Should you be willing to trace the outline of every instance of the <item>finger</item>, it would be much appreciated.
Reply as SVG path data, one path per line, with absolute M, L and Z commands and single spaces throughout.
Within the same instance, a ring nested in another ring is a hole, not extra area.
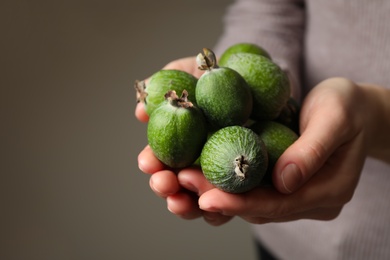
M 211 183 L 207 181 L 199 167 L 197 168 L 193 167 L 195 168 L 188 168 L 181 170 L 178 174 L 178 181 L 181 186 L 195 193 L 199 196 L 203 194 L 203 193 L 207 191 L 215 188 Z
M 273 183 L 278 190 L 283 193 L 291 193 L 297 190 L 305 183 L 323 166 L 335 149 L 347 141 L 350 128 L 347 123 L 348 121 L 348 114 L 341 106 L 342 101 L 336 96 L 328 95 L 333 98 L 326 98 L 315 104 L 310 104 L 302 106 L 303 120 L 310 118 L 304 128 L 300 137 L 284 152 L 276 163 L 273 175 Z
M 152 190 L 159 196 L 165 198 L 176 193 L 180 191 L 181 188 L 178 182 L 176 174 L 173 172 L 168 170 L 165 170 L 157 172 L 155 174 L 151 175 L 150 179 L 149 184 Z
M 145 104 L 142 102 L 138 102 L 140 103 L 137 103 L 135 111 L 135 115 L 138 120 L 142 122 L 148 122 L 149 118 L 145 110 Z
M 282 219 L 303 212 L 307 212 L 319 207 L 335 207 L 344 205 L 348 199 L 338 199 L 336 194 L 330 194 L 331 188 L 326 178 L 319 179 L 317 176 L 310 181 L 310 185 L 306 185 L 301 189 L 290 195 L 280 193 L 272 187 L 266 188 L 257 188 L 248 192 L 240 194 L 231 194 L 215 189 L 205 192 L 199 199 L 199 206 L 202 210 L 221 213 L 221 214 L 231 216 L 239 216 L 256 217 L 266 219 Z
M 181 170 L 178 174 L 178 179 L 180 186 L 195 193 L 199 196 L 207 191 L 216 188 L 212 184 L 207 181 L 199 167 L 195 167 L 193 168 L 188 168 Z M 218 213 L 212 212 L 202 211 L 204 220 L 209 224 L 213 226 L 219 226 L 226 223 L 232 219 L 232 216 L 226 216 Z
M 308 201 L 309 195 L 300 190 L 293 194 L 289 195 L 283 194 L 271 187 L 266 187 L 262 188 L 257 188 L 248 192 L 240 194 L 233 194 L 214 189 L 204 193 L 199 199 L 199 205 L 202 210 L 213 212 L 217 212 L 224 215 L 230 216 L 253 217 L 270 220 L 275 219 L 281 219 L 302 212 L 306 212 L 319 207 Z
M 197 202 L 197 197 L 192 194 L 188 192 L 178 192 L 177 194 L 171 195 L 167 197 L 167 207 L 170 212 L 182 218 L 187 219 L 194 219 L 202 216 L 203 212 L 199 209 Z
M 308 211 L 292 214 L 284 217 L 278 218 L 266 218 L 247 216 L 240 216 L 241 218 L 250 223 L 255 224 L 277 223 L 284 222 L 288 222 L 303 219 L 310 219 L 314 220 L 327 221 L 335 219 L 340 213 L 342 209 L 342 207 L 331 207 L 329 208 L 319 208 Z
M 280 210 L 280 206 L 288 195 L 281 194 L 272 187 L 265 187 L 263 188 L 257 188 L 247 192 L 238 194 L 228 193 L 217 189 L 213 189 L 206 192 L 199 198 L 199 205 L 202 210 L 221 213 L 221 214 L 231 216 L 254 216 L 267 218 L 278 217 L 283 214 Z M 291 212 L 287 213 L 291 215 Z
M 162 170 L 166 168 L 166 166 L 160 161 L 156 158 L 152 150 L 148 144 L 140 153 L 138 156 L 138 163 L 139 169 L 145 173 L 151 174 Z

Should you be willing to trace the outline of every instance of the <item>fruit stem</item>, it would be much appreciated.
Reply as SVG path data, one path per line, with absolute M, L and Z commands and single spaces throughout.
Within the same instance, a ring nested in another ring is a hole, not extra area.
M 146 98 L 148 94 L 145 90 L 146 89 L 146 85 L 144 81 L 142 81 L 136 80 L 134 86 L 137 92 L 136 94 L 137 102 L 137 103 L 142 102 L 142 103 L 146 103 Z
M 199 53 L 196 58 L 197 63 L 200 70 L 210 70 L 214 68 L 218 68 L 217 61 L 216 57 L 213 51 L 207 48 L 203 48 L 203 53 Z
M 174 90 L 169 90 L 164 96 L 166 100 L 168 100 L 171 105 L 179 107 L 186 108 L 193 107 L 193 103 L 188 100 L 188 91 L 184 90 L 183 91 L 181 97 L 179 98 Z
M 245 179 L 247 171 L 248 171 L 249 166 L 247 161 L 243 155 L 241 155 L 236 158 L 235 159 L 235 172 L 240 179 Z

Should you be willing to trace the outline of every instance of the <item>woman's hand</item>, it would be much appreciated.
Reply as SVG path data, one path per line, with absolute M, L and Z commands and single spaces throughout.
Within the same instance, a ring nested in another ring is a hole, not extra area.
M 360 86 L 348 80 L 340 78 L 333 78 L 322 82 L 312 90 L 306 98 L 302 106 L 300 127 L 301 135 L 299 139 L 285 151 L 276 164 L 273 174 L 273 183 L 276 188 L 258 188 L 243 194 L 228 194 L 216 189 L 212 189 L 202 194 L 199 199 L 199 206 L 202 210 L 216 212 L 228 216 L 239 216 L 251 223 L 283 222 L 301 219 L 329 220 L 337 217 L 345 204 L 352 198 L 367 154 L 377 150 L 378 145 L 382 149 L 380 154 L 386 158 L 386 146 L 388 151 L 390 146 L 381 145 L 382 142 L 389 144 L 389 136 L 379 142 L 377 136 L 389 130 L 389 120 L 384 111 L 390 112 L 388 103 L 389 92 L 373 86 Z M 192 178 L 187 175 L 187 180 Z
M 216 226 L 228 222 L 232 217 L 222 215 L 218 213 L 204 211 L 199 208 L 198 201 L 199 196 L 205 192 L 214 188 L 210 183 L 205 180 L 202 173 L 199 168 L 192 168 L 184 169 L 178 173 L 166 168 L 154 155 L 149 146 L 147 146 L 141 152 L 138 157 L 138 163 L 140 170 L 147 174 L 151 174 L 149 184 L 152 190 L 160 197 L 166 199 L 168 209 L 174 214 L 185 219 L 192 219 L 202 217 L 210 224 Z M 176 69 L 185 71 L 199 78 L 204 72 L 198 69 L 195 57 L 189 57 L 170 62 L 162 69 Z M 143 103 L 138 103 L 135 111 L 135 115 L 138 120 L 142 122 L 147 122 L 149 118 L 145 111 Z M 198 187 L 184 187 L 182 183 L 190 185 L 194 181 Z M 188 174 L 191 178 L 190 182 L 185 181 Z M 184 177 L 180 180 L 180 176 Z
M 342 79 L 331 79 L 323 82 L 313 89 L 306 98 L 302 106 L 300 127 L 301 135 L 297 141 L 287 149 L 277 162 L 273 174 L 273 181 L 275 188 L 258 188 L 247 193 L 238 195 L 229 194 L 216 190 L 210 190 L 201 196 L 199 202 L 200 208 L 207 211 L 218 212 L 224 215 L 237 215 L 252 223 L 282 222 L 300 219 L 309 219 L 326 220 L 336 218 L 344 205 L 351 199 L 358 181 L 367 150 L 364 135 L 364 121 L 359 113 L 361 104 L 361 96 L 359 88 L 352 82 Z

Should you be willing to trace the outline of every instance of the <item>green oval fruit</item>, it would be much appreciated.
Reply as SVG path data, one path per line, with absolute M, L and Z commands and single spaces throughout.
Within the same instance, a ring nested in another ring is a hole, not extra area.
M 187 100 L 187 92 L 184 91 L 181 99 L 177 96 L 175 91 L 169 91 L 166 95 L 166 101 L 159 105 L 152 114 L 149 120 L 147 130 L 147 136 L 149 144 L 155 155 L 159 160 L 168 166 L 174 168 L 180 168 L 188 166 L 195 162 L 200 155 L 203 146 L 206 141 L 208 131 L 207 131 L 205 119 L 201 111 L 195 106 Z
M 241 74 L 251 88 L 253 99 L 253 108 L 251 118 L 258 120 L 272 120 L 278 117 L 283 107 L 284 107 L 290 96 L 290 85 L 289 80 L 286 74 L 276 63 L 265 57 L 250 53 L 238 53 L 230 56 L 230 57 L 226 62 L 226 66 L 235 70 L 240 74 Z
M 251 53 L 260 55 L 268 58 L 271 59 L 271 57 L 267 51 L 259 45 L 251 43 L 247 43 L 243 42 L 244 43 L 239 43 L 232 45 L 225 50 L 220 57 L 219 62 L 219 66 L 226 66 L 226 62 L 230 57 L 232 55 L 238 53 Z
M 224 67 L 218 67 L 214 62 L 213 65 L 206 65 L 203 67 L 206 71 L 199 79 L 197 83 L 195 93 L 198 106 L 204 113 L 207 120 L 213 129 L 218 129 L 226 126 L 237 125 L 243 125 L 248 119 L 252 110 L 252 103 L 253 105 L 252 95 L 249 86 L 240 74 L 232 69 Z M 200 68 L 202 69 L 202 62 L 200 62 Z
M 253 124 L 250 128 L 257 134 L 264 143 L 268 154 L 268 165 L 267 178 L 271 178 L 272 171 L 277 161 L 287 148 L 291 145 L 298 139 L 298 135 L 292 130 L 286 126 L 277 122 L 271 121 L 261 121 Z
M 177 93 L 182 93 L 184 89 L 187 91 L 192 100 L 192 103 L 196 104 L 195 91 L 196 84 L 197 82 L 197 78 L 190 74 L 184 71 L 171 69 L 169 70 L 160 70 L 153 74 L 150 78 L 149 82 L 146 85 L 145 81 L 135 81 L 135 87 L 137 91 L 137 102 L 145 102 L 145 107 L 146 113 L 150 116 L 155 109 L 164 101 L 164 96 L 169 90 L 173 90 Z
M 254 188 L 260 184 L 266 172 L 268 161 L 267 152 L 264 144 L 258 136 L 250 129 L 240 126 L 228 126 L 217 131 L 210 137 L 204 146 L 201 153 L 200 162 L 203 173 L 206 179 L 216 187 L 226 192 L 235 193 L 240 193 L 248 191 Z

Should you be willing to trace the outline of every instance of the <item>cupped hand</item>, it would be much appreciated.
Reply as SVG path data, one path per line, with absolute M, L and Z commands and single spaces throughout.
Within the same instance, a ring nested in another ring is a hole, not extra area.
M 361 88 L 351 81 L 340 78 L 334 78 L 322 82 L 312 90 L 306 98 L 302 106 L 300 127 L 301 137 L 283 153 L 275 166 L 273 174 L 273 181 L 274 187 L 264 188 L 257 188 L 249 192 L 241 194 L 229 194 L 216 189 L 212 189 L 202 194 L 199 199 L 199 206 L 202 210 L 215 212 L 228 216 L 239 216 L 251 223 L 285 222 L 300 219 L 330 220 L 338 216 L 343 207 L 352 197 L 358 182 L 367 152 L 366 141 L 366 120 L 369 116 L 365 111 L 365 100 Z
M 199 168 L 192 168 L 184 169 L 178 172 L 169 169 L 155 157 L 150 147 L 146 146 L 141 152 L 138 157 L 138 163 L 140 170 L 147 174 L 151 174 L 149 185 L 156 195 L 166 199 L 168 209 L 174 214 L 185 219 L 193 219 L 202 217 L 210 224 L 216 226 L 226 223 L 233 217 L 225 216 L 218 213 L 204 211 L 199 208 L 198 199 L 200 195 L 214 187 L 204 179 L 203 175 Z M 198 69 L 195 57 L 188 57 L 173 61 L 167 64 L 163 69 L 176 69 L 184 71 L 193 75 L 198 78 L 205 72 Z M 135 115 L 138 120 L 142 122 L 148 122 L 149 116 L 145 113 L 144 103 L 138 103 L 135 110 Z

